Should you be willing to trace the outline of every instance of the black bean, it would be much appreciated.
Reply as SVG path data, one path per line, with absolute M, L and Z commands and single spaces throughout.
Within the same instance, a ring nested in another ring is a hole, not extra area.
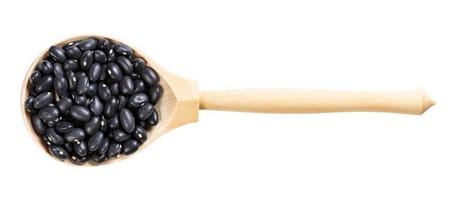
M 129 139 L 130 137 L 130 135 L 119 129 L 115 129 L 117 130 L 113 130 L 111 133 L 113 139 L 118 142 L 123 142 Z
M 111 47 L 110 43 L 108 39 L 102 39 L 100 40 L 99 40 L 97 48 L 101 50 L 106 51 L 110 49 Z
M 108 84 L 103 83 L 99 83 L 98 86 L 98 91 L 99 97 L 105 101 L 110 99 L 112 96 L 112 94 L 110 88 L 106 85 Z
M 95 50 L 93 54 L 94 60 L 95 62 L 102 63 L 106 63 L 107 61 L 107 56 L 104 52 L 100 50 L 96 50 L 96 52 Z
M 103 64 L 102 66 L 101 64 L 101 70 L 99 78 L 99 80 L 103 81 L 107 80 L 107 72 L 106 74 L 108 66 L 107 64 Z
M 159 78 L 155 71 L 152 69 L 148 67 L 145 67 L 144 69 L 139 72 L 139 74 L 143 81 L 150 87 L 159 82 Z
M 145 66 L 146 64 L 144 60 L 140 58 L 137 58 L 132 61 L 133 65 L 133 70 L 135 73 L 139 73 L 147 66 Z
M 108 151 L 110 144 L 110 143 L 109 139 L 104 137 L 104 138 L 101 143 L 100 147 L 98 149 L 99 154 L 104 154 Z
M 121 125 L 123 128 L 127 133 L 131 133 L 135 128 L 135 119 L 132 113 L 129 109 L 125 108 L 124 108 L 120 110 L 119 120 Z
M 154 85 L 154 86 L 150 88 L 149 92 L 148 96 L 149 94 L 149 102 L 154 105 L 156 104 L 161 97 L 162 93 L 163 93 L 163 89 L 161 85 L 159 84 L 158 84 Z
M 44 123 L 41 119 L 38 114 L 33 114 L 31 120 L 32 124 L 34 129 L 38 135 L 43 135 L 46 129 L 46 127 Z
M 138 126 L 146 127 L 147 129 L 146 122 L 144 121 L 138 121 L 137 123 L 137 127 Z
M 75 104 L 79 105 L 86 106 L 89 104 L 88 97 L 87 99 L 86 95 L 77 95 L 76 93 L 72 93 L 72 99 L 73 99 Z
M 92 158 L 92 161 L 96 163 L 100 163 L 105 161 L 108 160 L 107 154 L 93 154 L 91 160 Z
M 64 143 L 64 138 L 57 133 L 53 127 L 46 128 L 45 135 L 52 144 L 59 145 L 63 145 Z
M 82 52 L 77 46 L 71 46 L 65 49 L 66 51 L 66 56 L 70 58 L 77 59 L 81 58 Z
M 52 106 L 48 106 L 43 108 L 39 111 L 39 116 L 42 120 L 46 121 L 55 122 L 58 120 L 59 116 L 59 111 L 56 107 Z
M 92 116 L 91 119 L 86 122 L 84 128 L 86 134 L 88 135 L 92 135 L 96 133 L 99 130 L 101 122 L 101 118 L 98 116 Z
M 115 96 L 119 94 L 119 85 L 116 81 L 115 83 L 110 84 L 110 87 L 109 85 L 112 95 L 113 95 Z
M 124 73 L 128 75 L 132 74 L 133 72 L 133 68 L 132 64 L 129 59 L 123 56 L 118 56 L 116 60 L 116 61 L 121 68 Z
M 125 155 L 129 155 L 137 151 L 139 147 L 139 144 L 137 140 L 133 139 L 131 139 L 127 140 L 127 141 L 123 143 L 123 152 Z
M 101 100 L 98 96 L 94 96 L 91 101 L 89 106 L 90 110 L 93 114 L 97 116 L 102 114 L 104 107 L 104 106 Z
M 147 103 L 145 104 L 139 108 L 136 115 L 139 120 L 144 120 L 150 117 L 154 109 L 153 105 L 149 103 Z
M 110 117 L 117 112 L 118 104 L 119 104 L 119 100 L 117 98 L 113 97 L 111 99 L 106 101 L 105 104 L 103 113 L 105 117 Z
M 138 108 L 142 106 L 146 103 L 148 102 L 148 96 L 143 93 L 137 93 L 133 95 L 129 98 L 129 105 L 134 108 Z
M 120 95 L 121 96 L 118 96 L 119 103 L 118 104 L 118 110 L 122 110 L 121 109 L 126 107 L 127 106 L 128 98 L 124 96 Z
M 149 118 L 146 119 L 146 125 L 149 126 L 153 126 L 157 125 L 157 124 L 159 120 L 159 118 L 158 113 L 156 109 L 154 109 L 154 110 Z
M 119 118 L 118 114 L 115 114 L 109 118 L 108 121 L 108 128 L 111 130 L 119 128 L 120 123 L 119 122 Z
M 90 111 L 89 111 L 87 107 L 76 105 L 72 105 L 70 109 L 70 115 L 75 119 L 81 121 L 88 121 L 91 117 Z
M 107 120 L 102 114 L 101 118 L 101 122 L 100 131 L 105 132 L 106 132 L 108 128 Z
M 66 160 L 68 157 L 69 156 L 68 153 L 65 148 L 61 147 L 62 146 L 50 145 L 48 148 L 50 154 L 56 158 L 62 160 Z
M 145 91 L 146 87 L 146 86 L 143 80 L 139 79 L 135 79 L 137 80 L 134 80 L 134 93 L 139 93 Z
M 87 39 L 83 40 L 79 43 L 78 47 L 83 51 L 92 50 L 94 50 L 96 48 L 97 44 L 97 40 L 92 38 Z
M 67 70 L 76 71 L 79 69 L 79 62 L 76 60 L 70 59 L 66 61 L 63 66 L 63 69 L 67 71 Z
M 113 47 L 107 51 L 107 55 L 108 59 L 107 60 L 111 62 L 117 61 L 116 60 L 116 53 L 113 48 Z
M 88 143 L 88 150 L 92 152 L 96 151 L 101 147 L 104 137 L 104 136 L 103 132 L 97 131 L 93 136 L 89 138 Z
M 62 96 L 66 96 L 68 91 L 68 84 L 65 77 L 63 76 L 57 76 L 54 80 L 53 85 L 54 83 L 54 90 L 56 94 L 57 95 L 61 97 Z
M 33 113 L 37 111 L 38 110 L 34 107 L 34 103 L 35 97 L 31 96 L 28 96 L 25 103 L 25 108 L 27 112 Z
M 70 47 L 77 46 L 79 45 L 80 41 L 72 41 L 74 42 L 70 42 L 62 47 L 64 48 L 62 49 L 66 50 Z
M 88 85 L 88 89 L 86 93 L 86 95 L 91 96 L 95 96 L 93 95 L 97 94 L 97 89 L 98 87 L 96 83 L 92 83 Z
M 66 149 L 68 153 L 72 153 L 74 151 L 73 144 L 69 142 L 65 142 L 62 146 Z
M 89 68 L 88 76 L 90 81 L 94 82 L 98 81 L 101 74 L 101 65 L 98 63 L 93 63 L 91 66 L 90 70 Z
M 53 100 L 53 93 L 51 92 L 46 92 L 37 96 L 34 100 L 34 106 L 36 109 L 40 109 L 45 107 L 49 105 Z
M 39 83 L 42 78 L 41 72 L 38 70 L 36 70 L 32 72 L 30 76 L 29 82 L 31 85 L 35 85 Z
M 53 80 L 54 80 L 53 76 L 49 75 L 45 75 L 41 80 L 36 86 L 35 91 L 36 89 L 36 92 L 40 94 L 40 93 L 47 92 L 51 91 L 53 87 Z
M 119 91 L 122 93 L 120 94 L 129 95 L 133 94 L 134 90 L 134 84 L 132 78 L 129 76 L 124 76 L 122 80 L 119 83 Z
M 139 142 L 144 143 L 147 139 L 147 134 L 145 129 L 141 126 L 136 126 L 136 127 L 133 133 L 132 132 L 133 137 L 139 141 Z
M 52 73 L 53 72 L 53 68 L 54 68 L 52 63 L 50 61 L 46 60 L 42 60 L 37 66 L 37 69 L 41 71 L 44 75 L 48 75 Z
M 88 70 L 91 65 L 92 65 L 93 61 L 93 52 L 91 51 L 85 51 L 82 55 L 80 59 L 80 68 L 85 71 Z
M 60 133 L 67 133 L 71 132 L 74 127 L 70 122 L 62 121 L 58 121 L 60 122 L 57 122 L 55 127 L 56 131 L 58 131 Z
M 88 151 L 88 149 L 85 141 L 81 140 L 82 141 L 76 141 L 74 144 L 74 152 L 78 155 L 82 157 L 87 155 Z
M 66 96 L 65 96 L 59 99 L 61 100 L 59 102 L 58 100 L 57 107 L 62 113 L 67 113 L 72 105 L 72 99 Z
M 132 55 L 132 48 L 125 44 L 119 44 L 115 45 L 114 49 L 119 55 L 128 56 Z
M 52 46 L 49 50 L 49 56 L 56 61 L 62 63 L 64 63 L 66 60 L 67 59 L 65 55 L 65 51 L 61 48 L 56 46 Z
M 86 156 L 81 157 L 77 155 L 72 155 L 70 158 L 71 162 L 77 165 L 83 165 L 90 159 L 88 158 L 90 157 Z
M 120 154 L 122 149 L 122 145 L 119 143 L 112 142 L 109 147 L 108 152 L 108 156 L 111 157 L 116 157 Z
M 76 84 L 76 90 L 78 95 L 82 95 L 86 93 L 88 89 L 88 77 L 84 74 L 81 76 L 77 77 Z
M 64 72 L 65 73 L 63 69 L 62 64 L 58 63 L 54 63 L 54 66 L 53 73 L 55 76 L 56 77 L 60 76 L 64 76 Z
M 122 79 L 123 77 L 122 71 L 120 67 L 115 63 L 114 62 L 110 62 L 108 65 L 107 72 L 108 76 L 114 81 L 118 81 Z
M 72 132 L 66 133 L 65 132 L 64 137 L 67 142 L 82 141 L 84 139 L 86 134 L 85 133 L 83 129 L 79 128 L 74 128 L 70 131 Z
M 69 90 L 73 91 L 76 87 L 76 80 L 75 73 L 71 70 L 67 70 L 66 73 L 66 79 L 68 83 Z

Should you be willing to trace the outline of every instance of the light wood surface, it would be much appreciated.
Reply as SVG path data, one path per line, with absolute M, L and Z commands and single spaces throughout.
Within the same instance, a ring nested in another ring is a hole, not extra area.
M 60 47 L 67 43 L 91 37 L 96 38 L 108 38 L 115 42 L 124 42 L 133 48 L 136 56 L 141 57 L 146 60 L 148 66 L 154 69 L 159 75 L 161 79 L 160 83 L 164 90 L 163 95 L 156 108 L 160 116 L 160 122 L 150 130 L 148 139 L 137 151 L 143 150 L 148 145 L 164 134 L 180 126 L 198 121 L 198 113 L 199 109 L 234 111 L 274 113 L 307 113 L 330 112 L 366 111 L 389 112 L 412 114 L 422 114 L 435 103 L 423 91 L 365 92 L 342 92 L 336 91 L 275 89 L 218 91 L 208 91 L 198 92 L 197 82 L 177 76 L 161 67 L 154 61 L 125 41 L 119 41 L 111 37 L 92 35 L 84 35 L 63 40 L 55 44 Z M 41 149 L 47 152 L 47 149 L 35 132 L 31 123 L 30 114 L 26 112 L 24 104 L 29 92 L 27 85 L 31 74 L 37 65 L 48 53 L 47 48 L 32 64 L 24 78 L 21 95 L 21 112 L 28 131 L 35 142 L 40 145 Z M 103 164 L 121 160 L 130 156 L 121 156 L 116 159 L 111 159 Z M 83 166 L 92 166 L 88 164 Z

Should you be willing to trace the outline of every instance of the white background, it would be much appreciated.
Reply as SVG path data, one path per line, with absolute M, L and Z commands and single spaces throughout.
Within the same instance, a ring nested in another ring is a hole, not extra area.
M 0 170 L 0 199 L 165 199 L 428 199 L 452 199 L 452 81 L 451 77 L 452 51 L 452 6 L 449 1 L 382 0 L 378 1 L 222 1 L 87 1 L 15 1 L 0 2 L 1 109 Z M 199 122 L 174 130 L 129 159 L 111 165 L 93 168 L 73 167 L 54 161 L 37 148 L 27 133 L 20 114 L 19 93 L 24 76 L 29 66 L 40 52 L 61 39 L 84 33 L 106 34 L 123 40 L 138 48 L 171 71 L 198 81 L 200 89 L 269 88 L 307 88 L 361 90 L 412 89 L 423 88 L 437 101 L 437 105 L 422 116 L 375 113 L 358 113 L 287 115 L 254 114 L 201 111 Z

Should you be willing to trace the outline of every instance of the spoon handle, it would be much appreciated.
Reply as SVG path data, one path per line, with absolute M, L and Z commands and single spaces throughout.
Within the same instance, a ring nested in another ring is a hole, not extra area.
M 315 113 L 338 112 L 385 112 L 421 115 L 436 103 L 422 90 L 392 91 L 340 91 L 316 90 L 279 89 L 250 89 L 246 90 L 210 91 L 200 91 L 200 109 L 248 112 L 275 113 Z

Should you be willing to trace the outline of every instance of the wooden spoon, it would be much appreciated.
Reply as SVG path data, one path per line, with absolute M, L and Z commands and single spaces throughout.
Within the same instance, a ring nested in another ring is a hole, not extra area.
M 377 112 L 387 112 L 420 115 L 434 105 L 434 101 L 425 93 L 421 90 L 403 91 L 373 92 L 314 90 L 284 89 L 256 89 L 221 91 L 198 91 L 197 85 L 195 81 L 179 77 L 169 72 L 134 48 L 135 55 L 146 60 L 147 64 L 159 74 L 164 91 L 163 95 L 156 108 L 160 115 L 160 122 L 148 133 L 149 138 L 138 150 L 142 149 L 164 134 L 180 126 L 198 121 L 198 109 L 249 112 L 276 113 L 313 113 L 362 111 Z M 23 82 L 21 100 L 22 106 L 28 96 L 29 91 L 27 85 L 31 74 L 38 63 L 48 55 L 48 50 L 45 50 L 32 64 L 27 73 Z M 47 152 L 47 149 L 32 127 L 30 114 L 21 106 L 22 113 L 26 126 L 34 141 L 43 147 L 42 149 Z M 95 35 L 86 35 L 67 39 L 55 44 L 61 47 L 67 43 L 88 38 L 107 38 L 116 43 L 120 41 L 107 37 Z M 105 163 L 123 159 L 128 156 L 121 156 L 117 159 L 111 159 Z

